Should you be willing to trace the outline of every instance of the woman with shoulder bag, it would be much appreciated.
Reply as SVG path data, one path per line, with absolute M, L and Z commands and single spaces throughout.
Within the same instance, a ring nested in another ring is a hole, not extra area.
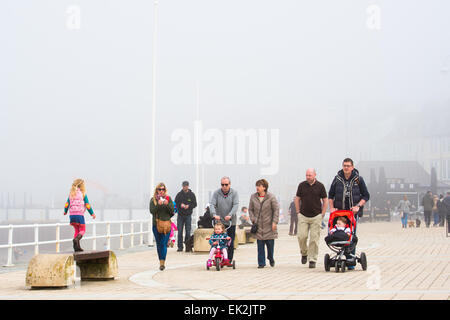
M 248 210 L 250 218 L 253 224 L 252 231 L 256 234 L 258 253 L 258 268 L 264 268 L 266 263 L 265 260 L 265 246 L 267 246 L 267 257 L 272 267 L 275 265 L 274 254 L 274 240 L 278 237 L 277 226 L 279 219 L 279 205 L 275 196 L 271 193 L 267 193 L 268 183 L 264 178 L 256 182 L 256 193 L 252 194 Z
M 156 187 L 153 196 L 150 201 L 150 212 L 153 216 L 153 231 L 157 245 L 157 251 L 160 262 L 160 270 L 165 270 L 165 262 L 167 254 L 167 244 L 170 236 L 171 226 L 171 218 L 174 214 L 174 205 L 171 197 L 167 195 L 167 190 L 164 183 L 159 183 Z

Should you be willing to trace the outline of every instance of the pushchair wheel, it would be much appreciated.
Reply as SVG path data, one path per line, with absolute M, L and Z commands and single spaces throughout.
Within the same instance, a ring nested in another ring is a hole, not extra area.
M 363 251 L 360 256 L 360 262 L 364 271 L 367 270 L 367 260 L 366 255 Z
M 336 261 L 335 264 L 335 272 L 339 272 L 340 266 L 340 261 Z
M 346 269 L 346 261 L 344 260 L 340 262 L 340 268 L 342 273 L 344 273 Z
M 328 254 L 326 254 L 324 258 L 324 261 L 325 271 L 328 272 L 330 271 L 330 255 Z
M 232 264 L 232 268 L 235 269 L 235 261 L 233 260 Z

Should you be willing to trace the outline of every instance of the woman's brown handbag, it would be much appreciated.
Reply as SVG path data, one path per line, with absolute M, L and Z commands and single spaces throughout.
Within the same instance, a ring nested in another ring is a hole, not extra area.
M 165 234 L 170 233 L 171 229 L 171 220 L 163 221 L 165 220 L 156 219 L 156 225 L 158 233 L 160 233 Z

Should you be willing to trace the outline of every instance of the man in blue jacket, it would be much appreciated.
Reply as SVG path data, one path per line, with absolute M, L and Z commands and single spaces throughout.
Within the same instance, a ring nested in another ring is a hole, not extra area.
M 339 210 L 349 210 L 353 211 L 355 218 L 362 217 L 364 204 L 371 198 L 363 178 L 359 174 L 358 170 L 354 168 L 353 160 L 347 157 L 343 162 L 342 168 L 335 177 L 331 185 L 328 196 L 330 208 L 330 213 Z M 354 265 L 347 268 L 350 270 L 354 269 Z M 351 252 L 354 256 L 356 248 Z

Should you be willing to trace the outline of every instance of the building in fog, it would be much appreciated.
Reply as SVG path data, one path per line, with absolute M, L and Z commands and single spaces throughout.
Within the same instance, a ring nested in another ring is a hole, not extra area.
M 433 190 L 431 174 L 424 169 L 418 161 L 362 161 L 357 164 L 358 170 L 365 180 L 368 186 L 371 197 L 371 205 L 382 207 L 386 207 L 386 201 L 389 201 L 391 208 L 396 205 L 403 195 L 407 195 L 412 204 L 418 207 L 424 194 L 429 190 Z M 450 189 L 450 185 L 441 181 L 438 179 L 435 187 L 438 193 L 443 193 Z
M 450 185 L 450 106 L 443 106 L 445 107 L 425 108 L 418 112 L 402 112 L 395 117 L 393 128 L 384 138 L 371 146 L 370 154 L 374 160 L 399 161 L 416 161 L 430 175 L 433 167 L 436 168 L 437 180 Z

